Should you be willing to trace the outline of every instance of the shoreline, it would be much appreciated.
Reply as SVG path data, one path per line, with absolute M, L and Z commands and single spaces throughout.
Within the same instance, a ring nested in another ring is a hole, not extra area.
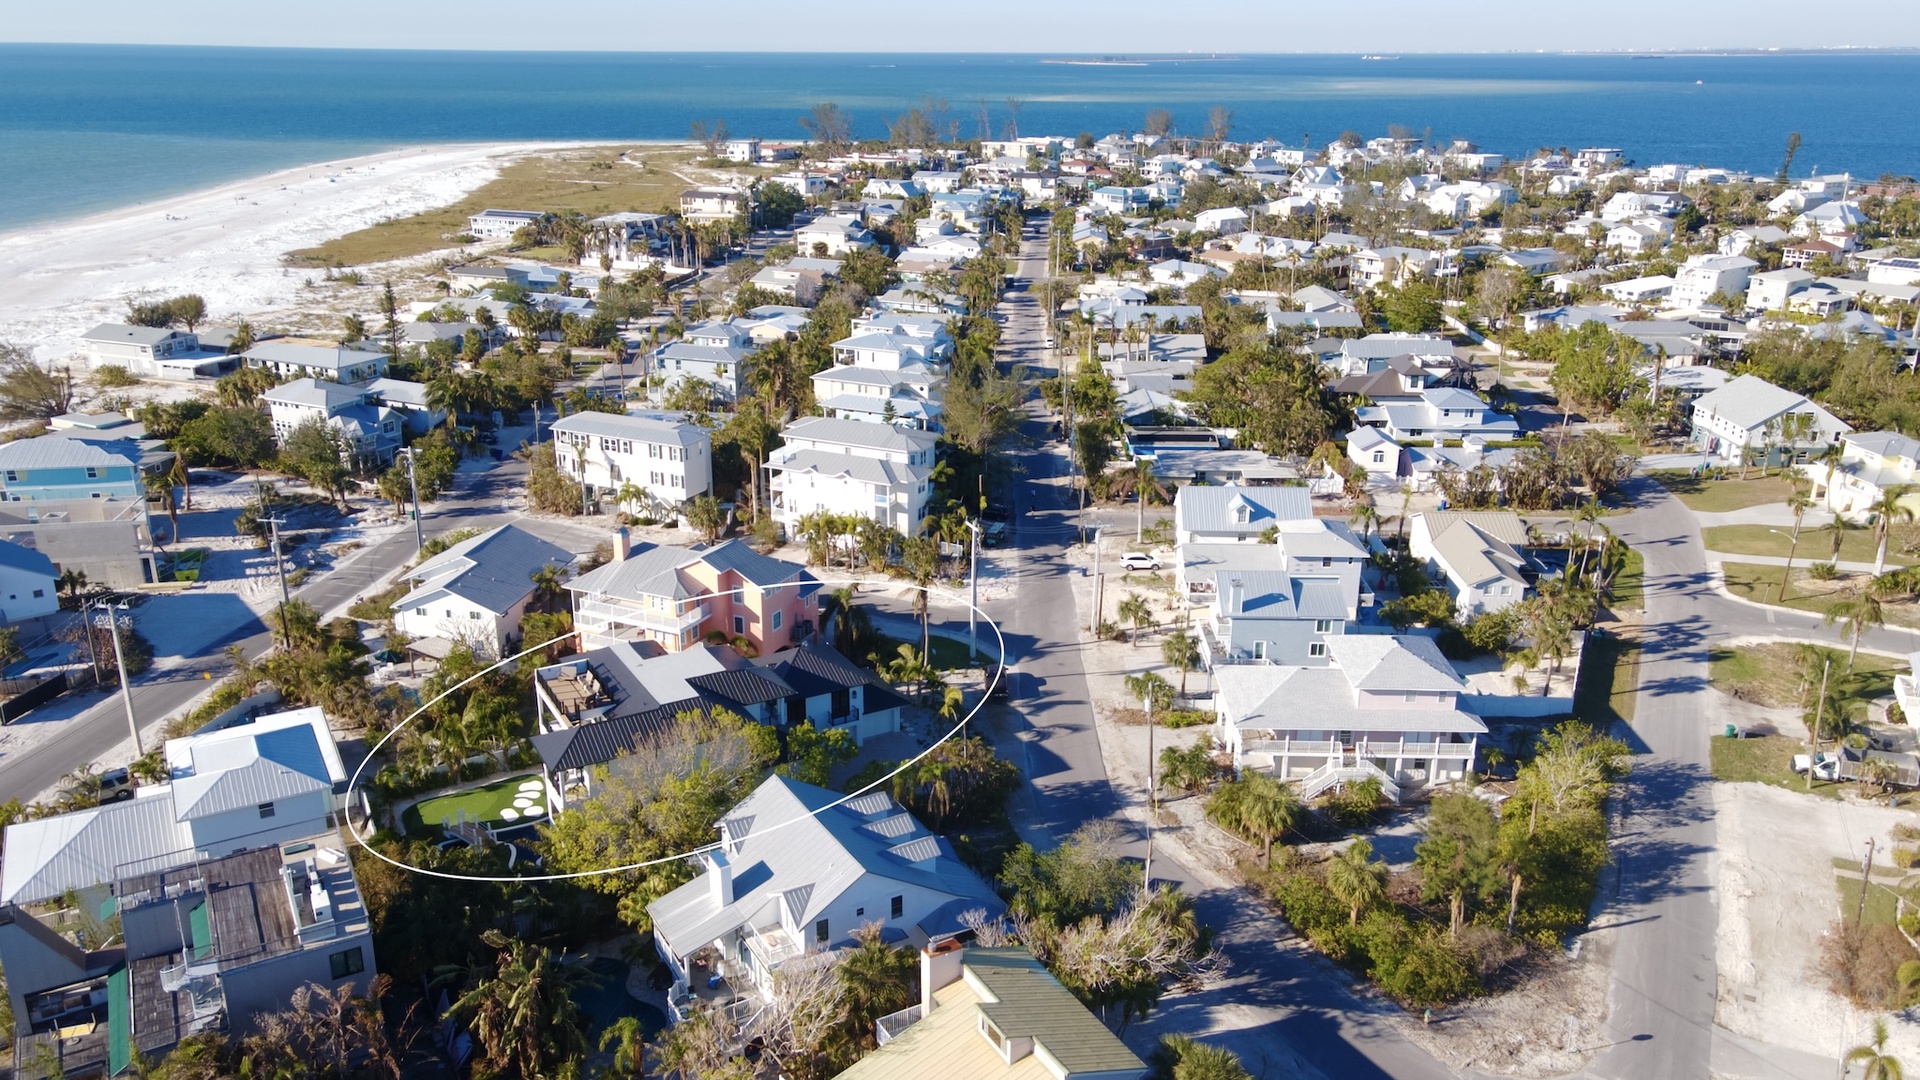
M 27 347 L 40 360 L 63 360 L 79 352 L 81 336 L 95 324 L 122 318 L 129 300 L 197 291 L 207 300 L 210 325 L 230 325 L 240 317 L 260 321 L 301 306 L 301 291 L 314 274 L 284 265 L 283 255 L 391 218 L 407 216 L 456 203 L 495 178 L 503 166 L 528 156 L 596 146 L 652 144 L 653 140 L 425 144 L 300 165 L 121 208 L 0 232 L 0 274 L 13 286 L 0 296 L 0 340 Z

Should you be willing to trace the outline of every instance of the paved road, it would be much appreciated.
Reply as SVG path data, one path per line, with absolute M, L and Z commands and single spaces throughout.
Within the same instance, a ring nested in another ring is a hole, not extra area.
M 129 731 L 121 697 L 115 692 L 70 718 L 43 722 L 58 724 L 57 732 L 0 761 L 0 803 L 15 797 L 29 802 L 82 764 L 100 762 L 128 739 Z M 430 537 L 461 527 L 489 528 L 515 520 L 570 550 L 584 550 L 606 519 L 590 519 L 592 524 L 523 517 L 506 506 L 508 492 L 524 478 L 525 464 L 511 458 L 461 475 L 457 492 L 425 508 L 425 533 Z M 187 666 L 133 679 L 134 706 L 147 748 L 157 745 L 162 722 L 209 688 L 204 672 L 219 680 L 230 670 L 222 650 L 235 644 L 250 658 L 267 650 L 270 636 L 257 620 L 249 619 Z M 414 557 L 416 551 L 412 530 L 404 530 L 369 547 L 294 594 L 324 616 Z
M 1834 639 L 1813 617 L 1766 611 L 1727 599 L 1712 589 L 1698 527 L 1691 512 L 1656 483 L 1640 478 L 1629 486 L 1639 508 L 1612 523 L 1615 532 L 1643 554 L 1646 562 L 1647 622 L 1658 630 L 1646 636 L 1632 736 L 1642 753 L 1623 792 L 1624 821 L 1616 841 L 1619 889 L 1597 922 L 1618 927 L 1613 961 L 1609 1025 L 1616 1040 L 1589 1065 L 1589 1075 L 1607 1080 L 1692 1080 L 1709 1076 L 1825 1078 L 1834 1074 L 1835 1062 L 1740 1040 L 1713 1026 L 1717 973 L 1714 952 L 1717 921 L 1715 842 L 1709 759 L 1708 651 L 1717 643 L 1735 636 L 1781 634 Z
M 1035 419 L 1024 431 L 1037 445 L 1014 496 L 1016 526 L 1010 550 L 1000 557 L 1019 577 L 1015 598 L 985 606 L 1002 625 L 1017 672 L 1014 691 L 1025 720 L 1023 769 L 1028 783 L 1018 815 L 1023 836 L 1038 845 L 1065 837 L 1085 821 L 1127 821 L 1122 800 L 1109 782 L 1095 729 L 1081 648 L 1083 611 L 1072 587 L 1081 570 L 1064 559 L 1076 516 L 1063 443 L 1047 440 L 1047 425 Z M 1222 932 L 1220 944 L 1230 964 L 1231 987 L 1195 1000 L 1171 999 L 1158 1010 L 1180 1030 L 1209 1032 L 1209 1039 L 1235 1050 L 1257 1075 L 1308 1080 L 1316 1073 L 1331 1080 L 1440 1080 L 1454 1075 L 1381 1021 L 1382 1010 L 1349 994 L 1349 976 L 1297 950 L 1277 945 L 1277 922 L 1240 890 L 1205 888 L 1161 848 L 1153 860 L 1154 879 L 1178 882 L 1193 896 L 1199 917 Z M 1029 228 L 1005 314 L 1004 359 L 1040 364 L 1041 312 L 1029 288 L 1045 267 L 1044 230 Z M 1137 836 L 1128 854 L 1144 856 L 1144 838 Z

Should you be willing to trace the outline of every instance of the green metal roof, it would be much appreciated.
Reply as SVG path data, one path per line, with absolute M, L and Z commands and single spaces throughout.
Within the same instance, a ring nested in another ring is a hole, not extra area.
M 132 1059 L 130 980 L 128 968 L 123 967 L 109 975 L 107 987 L 108 1009 L 109 1075 L 118 1075 L 130 1066 Z
M 1031 1037 L 1071 1075 L 1142 1070 L 1146 1066 L 1026 949 L 1016 948 L 968 948 L 964 955 L 964 967 L 996 1000 L 979 1004 L 979 1009 L 1006 1037 Z

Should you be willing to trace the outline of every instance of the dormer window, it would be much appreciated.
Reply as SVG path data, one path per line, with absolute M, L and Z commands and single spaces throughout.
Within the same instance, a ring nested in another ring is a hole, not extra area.
M 1235 507 L 1234 515 L 1236 523 L 1241 524 L 1249 523 L 1251 514 L 1248 506 L 1242 504 Z

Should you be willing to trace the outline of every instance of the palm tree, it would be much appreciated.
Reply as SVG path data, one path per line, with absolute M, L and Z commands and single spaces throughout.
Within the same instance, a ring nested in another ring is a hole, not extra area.
M 1863 1066 L 1862 1080 L 1903 1080 L 1904 1075 L 1902 1063 L 1887 1051 L 1886 1045 L 1889 1035 L 1885 1018 L 1876 1018 L 1873 1027 L 1873 1036 L 1869 1043 L 1849 1049 L 1844 1061 L 1849 1073 L 1856 1062 Z
M 1163 658 L 1167 665 L 1179 671 L 1181 676 L 1179 691 L 1181 697 L 1185 698 L 1187 674 L 1199 667 L 1202 661 L 1196 640 L 1185 629 L 1173 631 L 1162 643 Z
M 874 1020 L 910 1005 L 918 990 L 916 953 L 886 944 L 882 939 L 883 924 L 874 921 L 856 929 L 852 935 L 858 943 L 836 966 L 836 975 L 846 994 L 844 1009 L 851 1028 L 859 1032 L 862 1040 L 870 1039 Z
M 1843 546 L 1846 532 L 1859 530 L 1860 526 L 1837 513 L 1825 528 L 1830 534 L 1830 560 L 1836 562 Z
M 1582 546 L 1578 567 L 1575 573 L 1576 578 L 1586 572 L 1586 551 L 1592 547 L 1594 531 L 1600 520 L 1605 514 L 1596 497 L 1576 506 L 1571 515 L 1574 521 L 1587 525 L 1586 543 Z
M 1272 844 L 1297 822 L 1305 807 L 1292 788 L 1284 785 L 1266 773 L 1246 772 L 1239 779 L 1223 786 L 1208 803 L 1206 810 L 1208 817 L 1229 830 L 1263 844 L 1263 861 L 1270 867 Z
M 1131 644 L 1137 645 L 1139 631 L 1151 625 L 1153 620 L 1151 607 L 1144 597 L 1137 593 L 1129 593 L 1124 601 L 1119 605 L 1118 614 L 1122 621 L 1131 623 L 1133 630 Z
M 1805 512 L 1812 506 L 1813 501 L 1808 492 L 1796 488 L 1785 501 L 1793 516 L 1793 527 L 1790 536 L 1790 549 L 1776 601 L 1784 603 L 1789 586 L 1793 562 Z
M 548 564 L 537 569 L 530 575 L 534 588 L 533 599 L 546 613 L 552 613 L 557 610 L 560 601 L 567 594 L 563 586 L 564 572 L 560 566 Z
M 637 1016 L 620 1017 L 602 1033 L 598 1048 L 605 1051 L 612 1047 L 612 1060 L 606 1076 L 615 1080 L 637 1080 L 645 1076 L 644 1055 L 645 1033 Z
M 1848 674 L 1852 672 L 1862 632 L 1866 627 L 1882 628 L 1885 624 L 1885 614 L 1881 599 L 1870 587 L 1852 598 L 1835 604 L 1823 614 L 1823 625 L 1832 625 L 1837 622 L 1847 623 L 1851 639 L 1847 668 Z
M 913 610 L 921 621 L 923 630 L 922 655 L 930 653 L 930 588 L 939 570 L 940 560 L 938 542 L 928 537 L 920 536 L 907 539 L 903 547 L 902 565 L 913 584 Z
M 1371 498 L 1359 500 L 1348 523 L 1358 525 L 1361 529 L 1364 546 L 1381 524 L 1381 515 Z
M 69 568 L 62 571 L 56 580 L 57 588 L 66 590 L 70 600 L 76 601 L 80 592 L 88 586 L 88 578 L 84 571 Z
M 1142 703 L 1142 707 L 1148 711 L 1150 722 L 1152 712 L 1165 710 L 1172 705 L 1173 687 L 1161 676 L 1153 671 L 1126 676 L 1124 682 L 1129 694 Z
M 483 1062 L 495 1073 L 529 1078 L 548 1075 L 554 1067 L 586 1054 L 583 1020 L 575 997 L 598 980 L 584 965 L 570 964 L 550 950 L 508 937 L 496 930 L 487 930 L 481 940 L 498 951 L 492 975 L 479 978 L 448 1010 L 448 1016 L 467 1023 L 479 1044 Z
M 1328 862 L 1326 869 L 1327 888 L 1350 909 L 1350 925 L 1357 925 L 1359 914 L 1384 899 L 1387 873 L 1385 864 L 1373 861 L 1373 848 L 1367 839 L 1359 839 Z
M 1875 532 L 1876 554 L 1875 572 L 1876 576 L 1884 572 L 1892 524 L 1896 520 L 1914 521 L 1915 515 L 1911 508 L 1903 504 L 1903 499 L 1915 491 L 1915 486 L 1902 484 L 1886 488 L 1869 508 Z
M 1151 458 L 1142 457 L 1136 458 L 1134 482 L 1136 501 L 1136 543 L 1144 543 L 1144 508 L 1150 495 L 1155 494 L 1162 494 L 1155 476 L 1154 463 Z

